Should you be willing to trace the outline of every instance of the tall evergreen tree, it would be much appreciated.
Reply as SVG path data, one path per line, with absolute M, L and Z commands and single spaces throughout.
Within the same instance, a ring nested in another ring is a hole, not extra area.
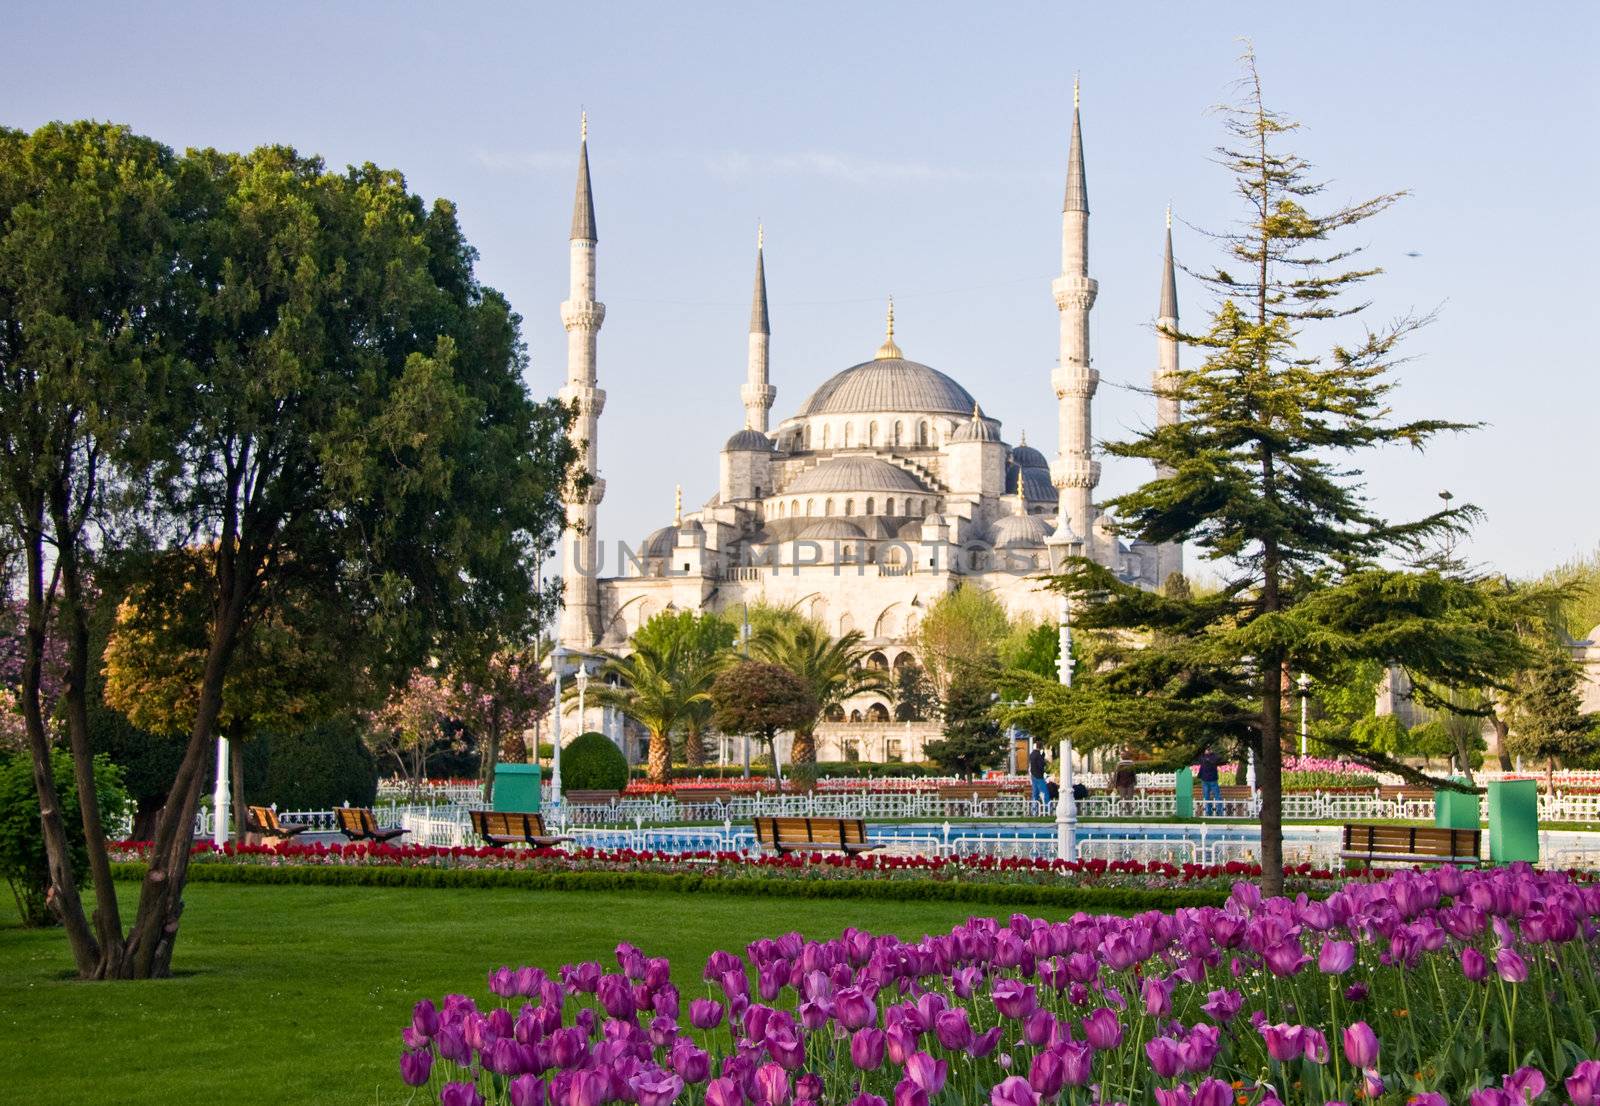
M 1553 771 L 1557 760 L 1568 766 L 1586 761 L 1600 751 L 1600 715 L 1584 713 L 1578 688 L 1579 672 L 1566 652 L 1558 646 L 1546 650 L 1545 655 L 1528 672 L 1510 703 L 1508 751 L 1546 765 L 1548 785 L 1553 779 Z
M 1401 342 L 1425 320 L 1405 318 L 1374 328 L 1354 321 L 1367 305 L 1348 297 L 1381 270 L 1355 262 L 1359 250 L 1331 240 L 1393 206 L 1401 192 L 1314 211 L 1324 187 L 1310 178 L 1310 164 L 1286 147 L 1298 124 L 1267 107 L 1253 54 L 1246 53 L 1239 100 L 1226 114 L 1227 141 L 1218 151 L 1244 207 L 1238 223 L 1218 235 L 1228 261 L 1199 277 L 1219 298 L 1208 330 L 1176 337 L 1202 352 L 1203 360 L 1162 386 L 1182 406 L 1183 420 L 1106 447 L 1112 455 L 1152 462 L 1158 477 L 1109 503 L 1122 531 L 1152 543 L 1185 542 L 1225 578 L 1221 590 L 1205 596 L 1153 595 L 1124 586 L 1106 569 L 1083 561 L 1056 584 L 1090 600 L 1079 621 L 1086 626 L 1145 632 L 1147 647 L 1121 660 L 1139 694 L 1196 679 L 1217 690 L 1185 698 L 1160 692 L 1147 708 L 1176 733 L 1224 722 L 1231 698 L 1223 689 L 1235 679 L 1253 684 L 1254 705 L 1244 719 L 1258 746 L 1264 890 L 1282 888 L 1281 774 L 1286 673 L 1319 673 L 1359 655 L 1401 661 L 1447 686 L 1489 681 L 1518 649 L 1490 595 L 1477 583 L 1434 567 L 1409 573 L 1384 566 L 1420 559 L 1430 538 L 1462 528 L 1477 512 L 1467 505 L 1408 522 L 1384 520 L 1366 501 L 1359 471 L 1338 458 L 1400 444 L 1421 448 L 1435 434 L 1465 427 L 1440 420 L 1397 421 L 1388 407 Z M 1304 348 L 1320 324 L 1339 324 L 1346 338 L 1321 355 Z

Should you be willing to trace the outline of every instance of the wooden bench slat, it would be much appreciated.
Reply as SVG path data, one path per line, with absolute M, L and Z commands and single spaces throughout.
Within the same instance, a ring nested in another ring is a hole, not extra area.
M 1343 825 L 1341 858 L 1371 862 L 1398 863 L 1434 862 L 1476 864 L 1481 861 L 1482 830 L 1409 825 L 1403 826 L 1352 823 Z

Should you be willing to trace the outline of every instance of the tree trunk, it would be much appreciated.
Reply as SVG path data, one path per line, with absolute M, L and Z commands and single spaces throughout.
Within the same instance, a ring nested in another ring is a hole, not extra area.
M 1510 772 L 1513 768 L 1513 763 L 1507 749 L 1507 742 L 1509 735 L 1509 728 L 1497 711 L 1489 716 L 1492 725 L 1496 734 L 1497 755 L 1499 767 L 1502 772 Z
M 810 731 L 797 731 L 792 742 L 790 759 L 791 769 L 790 776 L 797 786 L 805 790 L 814 790 L 816 778 L 816 745 L 814 733 Z
M 650 735 L 647 763 L 648 779 L 654 783 L 665 783 L 669 781 L 671 749 L 668 734 L 652 731 Z
M 1262 892 L 1268 896 L 1282 895 L 1284 885 L 1282 823 L 1282 795 L 1281 696 L 1277 683 L 1277 672 L 1269 667 L 1263 698 L 1263 726 L 1257 760 L 1256 775 L 1260 801 Z
M 483 760 L 483 797 L 486 804 L 492 803 L 492 789 L 500 751 L 500 739 L 498 731 L 480 739 L 484 741 Z
M 231 812 L 233 819 L 235 844 L 244 844 L 247 838 L 247 810 L 245 788 L 244 740 L 242 735 L 235 735 L 229 739 L 230 761 L 230 786 L 232 791 Z
M 705 761 L 705 750 L 703 737 L 699 730 L 691 728 L 686 732 L 684 741 L 685 751 L 685 763 L 687 767 L 695 769 L 703 768 Z

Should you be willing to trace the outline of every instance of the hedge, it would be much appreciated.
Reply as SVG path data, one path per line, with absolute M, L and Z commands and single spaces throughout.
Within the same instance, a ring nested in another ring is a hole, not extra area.
M 475 869 L 386 866 L 379 867 L 197 863 L 189 867 L 190 882 L 247 884 L 430 888 L 511 888 L 533 891 L 707 893 L 728 895 L 802 899 L 950 902 L 998 906 L 1040 906 L 1089 911 L 1141 911 L 1224 905 L 1228 892 L 1221 889 L 1146 889 L 918 880 L 819 880 L 716 877 L 687 873 L 613 872 L 594 871 L 548 872 L 519 869 Z M 135 881 L 144 879 L 148 866 L 137 861 L 113 864 L 114 879 Z

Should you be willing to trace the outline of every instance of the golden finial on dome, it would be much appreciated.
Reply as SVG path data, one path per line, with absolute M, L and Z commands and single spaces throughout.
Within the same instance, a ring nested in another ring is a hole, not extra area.
M 581 109 L 580 118 L 580 140 L 585 143 L 587 139 L 587 114 L 586 109 Z
M 764 224 L 758 220 L 758 251 L 764 250 Z
M 1075 72 L 1073 93 L 1074 97 L 1074 109 L 1077 110 L 1080 106 L 1080 75 Z
M 681 527 L 682 523 L 682 487 L 680 483 L 675 489 L 674 526 Z
M 1026 437 L 1026 432 L 1024 428 L 1020 432 L 1019 448 L 1027 446 Z
M 1166 229 L 1170 231 L 1172 227 L 1172 207 L 1169 201 L 1166 210 Z
M 892 294 L 888 301 L 886 336 L 884 343 L 877 350 L 876 359 L 903 358 L 903 353 L 894 340 L 894 307 Z

